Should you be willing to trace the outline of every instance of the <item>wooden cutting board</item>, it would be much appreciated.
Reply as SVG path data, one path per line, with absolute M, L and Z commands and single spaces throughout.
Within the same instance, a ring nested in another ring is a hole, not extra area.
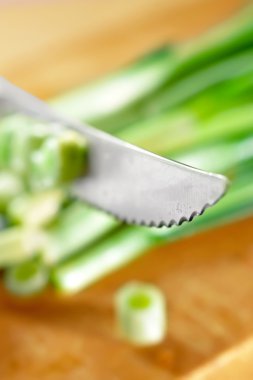
M 38 298 L 24 301 L 10 296 L 0 286 L 0 380 L 143 380 L 183 379 L 196 380 L 252 380 L 253 328 L 253 218 L 245 220 L 154 250 L 136 262 L 112 275 L 81 294 L 68 298 L 61 297 L 50 291 Z M 13 82 L 40 97 L 47 98 L 113 70 L 155 47 L 170 41 L 178 41 L 197 34 L 236 11 L 244 2 L 239 0 L 142 0 L 118 1 L 114 0 L 76 1 L 67 1 L 18 3 L 13 2 L 0 6 L 0 43 L 1 49 L 0 72 Z M 167 297 L 170 310 L 170 328 L 166 340 L 158 347 L 147 349 L 137 349 L 121 341 L 116 333 L 113 314 L 113 293 L 124 282 L 134 279 L 152 281 L 162 288 Z

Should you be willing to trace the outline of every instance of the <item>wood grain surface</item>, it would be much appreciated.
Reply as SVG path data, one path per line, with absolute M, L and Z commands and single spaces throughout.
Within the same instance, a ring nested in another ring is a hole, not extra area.
M 50 291 L 38 298 L 24 301 L 10 296 L 0 286 L 0 380 L 151 380 L 175 379 L 182 378 L 192 380 L 253 380 L 253 342 L 253 235 L 253 217 L 245 220 L 154 250 L 141 259 L 107 278 L 83 293 L 70 298 L 63 298 Z M 78 1 L 68 1 L 16 3 L 0 5 L 0 44 L 1 48 L 0 73 L 15 83 L 43 98 L 47 98 L 113 70 L 128 62 L 154 47 L 191 37 L 229 16 L 246 2 L 239 0 L 140 0 L 120 1 L 112 0 Z M 159 346 L 148 349 L 137 349 L 121 341 L 116 333 L 113 315 L 113 294 L 122 283 L 134 279 L 151 281 L 160 286 L 166 294 L 170 310 L 170 328 L 166 340 Z

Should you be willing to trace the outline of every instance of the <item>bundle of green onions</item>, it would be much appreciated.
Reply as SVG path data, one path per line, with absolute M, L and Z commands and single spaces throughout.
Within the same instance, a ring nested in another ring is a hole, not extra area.
M 253 159 L 253 107 L 252 100 L 253 78 L 253 8 L 249 7 L 239 15 L 222 26 L 195 41 L 174 47 L 166 47 L 141 59 L 129 67 L 94 84 L 73 91 L 52 101 L 52 105 L 68 115 L 90 123 L 125 140 L 160 154 L 200 168 L 225 174 L 232 180 L 232 186 L 227 196 L 202 216 L 179 227 L 157 229 L 123 225 L 112 217 L 87 205 L 70 198 L 68 183 L 80 175 L 86 163 L 87 151 L 86 143 L 80 137 L 58 127 L 40 125 L 33 120 L 15 115 L 2 118 L 0 126 L 0 209 L 0 266 L 5 272 L 4 278 L 8 290 L 21 295 L 35 294 L 43 289 L 49 282 L 60 291 L 70 293 L 79 291 L 146 252 L 153 246 L 178 239 L 193 233 L 247 216 L 253 212 L 253 183 L 252 179 Z

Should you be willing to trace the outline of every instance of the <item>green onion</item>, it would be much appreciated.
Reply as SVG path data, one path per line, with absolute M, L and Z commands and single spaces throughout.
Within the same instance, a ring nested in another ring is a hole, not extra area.
M 12 128 L 4 126 L 5 127 L 1 126 L 0 131 L 0 169 L 5 169 L 9 167 L 10 161 L 10 148 L 12 136 Z M 7 121 L 7 124 L 8 126 L 8 118 L 4 120 Z
M 84 121 L 88 121 L 93 125 L 102 129 L 112 132 L 120 126 L 131 123 L 135 118 L 136 104 L 151 94 L 163 84 L 171 70 L 171 65 L 174 59 L 173 54 L 170 48 L 166 47 L 153 53 L 116 74 L 109 77 L 102 81 L 70 92 L 53 100 L 52 104 L 62 112 L 64 112 L 68 115 Z
M 71 181 L 84 174 L 87 169 L 87 142 L 81 135 L 73 131 L 65 130 L 58 125 L 54 124 L 43 124 L 24 116 L 18 115 L 4 117 L 0 123 L 0 168 L 7 170 L 11 170 L 18 174 L 34 189 L 39 190 Z
M 222 112 L 215 113 L 206 120 L 199 119 L 197 114 L 191 111 L 177 110 L 172 113 L 168 112 L 128 127 L 124 130 L 116 134 L 122 139 L 158 154 L 174 156 L 190 148 L 197 147 L 203 144 L 220 141 L 226 141 L 244 136 L 250 135 L 253 130 L 253 108 L 252 104 L 243 104 L 226 110 Z
M 90 248 L 83 251 L 62 263 L 52 269 L 52 282 L 58 289 L 65 293 L 75 293 L 97 281 L 101 278 L 131 261 L 141 255 L 153 242 L 153 237 L 149 234 L 148 229 L 141 229 L 133 227 L 128 227 L 117 232 L 116 232 Z
M 64 131 L 58 136 L 49 137 L 42 145 L 40 149 L 33 154 L 31 160 L 32 160 L 30 178 L 31 176 L 31 184 L 32 188 L 47 188 L 51 187 L 72 181 L 82 175 L 84 175 L 87 169 L 87 144 L 85 139 L 79 134 L 73 131 Z
M 118 227 L 119 223 L 114 217 L 84 204 L 80 202 L 76 201 L 64 209 L 59 215 L 55 222 L 48 230 L 48 237 L 43 248 L 43 257 L 48 264 L 54 264 L 75 253 L 79 250 L 87 247 L 97 240 Z
M 159 145 L 159 150 L 170 152 L 170 155 L 173 156 L 185 151 L 191 146 L 191 149 L 208 144 L 219 142 L 227 142 L 232 141 L 249 136 L 252 136 L 253 128 L 253 108 L 251 104 L 247 104 L 226 110 L 215 115 L 205 122 L 203 122 L 201 130 L 192 130 L 192 134 L 186 133 L 182 136 L 181 140 L 171 137 L 170 141 L 164 138 L 164 146 Z M 154 148 L 155 150 L 155 143 Z
M 227 175 L 231 180 L 235 180 L 241 177 L 241 173 L 245 171 L 250 174 L 251 166 L 253 171 L 253 136 L 251 137 L 246 137 L 241 139 L 228 141 L 217 141 L 216 143 L 206 144 L 198 147 L 194 147 L 181 152 L 175 156 L 177 160 L 191 166 L 200 168 L 203 170 L 223 173 Z
M 18 196 L 11 201 L 8 206 L 7 213 L 9 219 L 14 223 L 37 227 L 47 225 L 53 221 L 56 217 L 62 205 L 65 198 L 64 191 L 59 189 L 55 189 L 39 193 L 29 194 L 25 194 Z
M 33 259 L 7 269 L 4 274 L 4 282 L 5 286 L 10 292 L 19 296 L 29 296 L 36 295 L 44 290 L 48 283 L 48 271 L 46 267 L 40 262 L 36 259 Z
M 47 137 L 55 132 L 53 128 L 46 124 L 43 124 L 19 114 L 17 115 L 7 116 L 0 121 L 0 151 L 3 151 L 0 155 L 0 163 L 2 168 L 11 170 L 23 176 L 26 175 L 29 165 L 29 160 L 32 152 L 38 148 Z
M 167 328 L 167 320 L 166 303 L 164 295 L 156 286 L 144 283 L 137 282 L 133 282 L 123 286 L 119 291 L 118 289 L 115 299 L 115 303 L 118 326 L 121 336 L 133 344 L 145 346 L 157 344 L 163 340 L 166 334 Z
M 252 46 L 253 26 L 252 22 L 253 14 L 253 6 L 251 5 L 246 6 L 234 16 L 212 29 L 208 32 L 203 34 L 196 38 L 178 46 L 177 53 L 179 57 L 179 61 L 175 68 L 172 79 L 173 82 L 191 72 L 193 72 L 204 66 L 221 59 L 237 53 Z
M 1 211 L 5 211 L 9 203 L 17 196 L 21 194 L 24 190 L 24 185 L 21 179 L 16 175 L 10 172 L 0 172 L 0 209 Z
M 19 263 L 33 256 L 40 251 L 44 242 L 44 234 L 40 230 L 32 228 L 20 227 L 12 227 L 1 231 L 0 237 L 0 266 L 1 268 Z
M 218 84 L 232 80 L 237 77 L 238 78 L 247 74 L 252 73 L 253 61 L 253 50 L 250 49 L 235 56 L 229 57 L 198 71 L 187 77 L 177 81 L 170 86 L 166 91 L 159 93 L 156 98 L 152 98 L 150 106 L 147 102 L 146 105 L 151 111 L 156 113 L 182 104 L 197 95 L 213 87 Z

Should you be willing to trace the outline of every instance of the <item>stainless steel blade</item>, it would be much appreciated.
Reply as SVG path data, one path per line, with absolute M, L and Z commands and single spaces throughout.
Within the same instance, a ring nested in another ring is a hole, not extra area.
M 88 174 L 73 184 L 73 192 L 77 197 L 90 203 L 110 213 L 127 222 L 156 226 L 179 224 L 187 220 L 192 220 L 194 216 L 202 214 L 205 209 L 218 201 L 226 191 L 228 184 L 227 179 L 223 176 L 205 172 L 161 157 L 124 142 L 105 133 L 78 122 L 70 120 L 56 113 L 44 103 L 7 82 L 3 79 L 0 84 L 0 104 L 13 112 L 18 111 L 29 114 L 44 121 L 57 123 L 79 131 L 88 139 L 90 150 L 90 164 Z

